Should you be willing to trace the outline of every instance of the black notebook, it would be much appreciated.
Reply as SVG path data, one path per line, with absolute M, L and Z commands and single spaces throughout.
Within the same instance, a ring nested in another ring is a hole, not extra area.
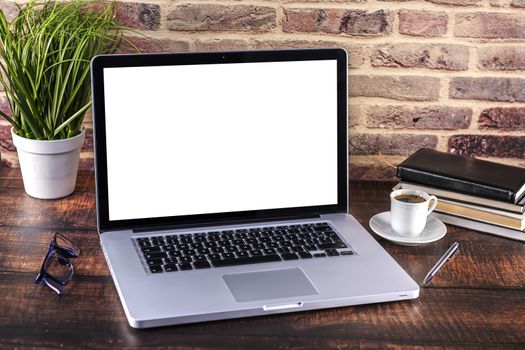
M 397 176 L 404 181 L 408 181 L 482 197 L 490 198 L 512 203 L 517 203 L 525 191 L 525 169 L 467 157 L 438 151 L 430 149 L 420 149 L 400 164 L 397 169 Z

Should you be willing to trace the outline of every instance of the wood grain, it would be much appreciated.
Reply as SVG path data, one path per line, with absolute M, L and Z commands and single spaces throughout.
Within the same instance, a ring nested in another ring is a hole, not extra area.
M 423 287 L 417 300 L 340 308 L 263 317 L 239 319 L 137 331 L 129 326 L 102 254 L 96 230 L 94 184 L 90 172 L 80 172 L 77 190 L 73 195 L 57 201 L 35 200 L 25 194 L 17 171 L 0 169 L 0 348 L 145 348 L 174 347 L 186 349 L 322 349 L 326 348 L 417 349 L 423 347 L 433 349 L 525 348 L 525 244 L 448 225 L 448 234 L 440 241 L 416 247 L 399 246 L 374 235 L 380 243 L 416 281 L 420 281 L 446 249 L 455 241 L 460 242 L 460 252 L 439 273 L 430 284 Z M 32 283 L 55 230 L 63 232 L 80 247 L 82 254 L 76 261 L 77 270 L 73 280 L 65 289 L 65 296 L 60 298 L 47 287 Z M 352 182 L 350 187 L 351 213 L 368 229 L 368 222 L 373 215 L 389 208 L 388 194 L 393 183 Z
M 12 188 L 23 189 L 23 182 L 21 177 L 20 168 L 1 168 L 0 175 L 0 188 Z M 94 181 L 95 177 L 94 172 L 90 171 L 79 171 L 77 177 L 75 192 L 89 192 L 94 193 L 95 189 L 95 183 Z
M 0 317 L 0 338 L 4 339 L 9 335 L 5 328 L 18 328 L 37 329 L 44 324 L 49 335 L 67 329 L 78 334 L 82 330 L 98 331 L 109 336 L 108 331 L 120 339 L 127 339 L 134 334 L 138 334 L 139 346 L 147 345 L 156 338 L 163 339 L 164 343 L 171 343 L 183 335 L 226 337 L 262 337 L 323 339 L 381 339 L 388 342 L 431 343 L 525 344 L 525 333 L 521 331 L 525 320 L 525 297 L 522 291 L 481 289 L 443 288 L 424 289 L 418 300 L 393 303 L 386 303 L 280 315 L 268 317 L 249 318 L 163 328 L 143 331 L 136 331 L 128 327 L 111 279 L 106 277 L 77 276 L 65 297 L 59 298 L 46 287 L 31 284 L 32 276 L 16 274 L 3 274 L 0 289 L 4 302 L 3 311 Z
M 49 244 L 54 234 L 55 230 L 49 229 L 0 227 L 0 238 L 2 242 L 0 245 L 0 272 L 12 272 L 31 273 L 35 274 L 39 271 L 44 257 L 47 252 Z M 91 231 L 59 230 L 63 233 L 73 242 L 77 245 L 81 252 L 80 258 L 74 259 L 76 274 L 95 276 L 109 276 L 109 272 L 99 243 L 99 237 L 96 231 Z
M 410 275 L 417 281 L 422 281 L 425 275 L 448 247 L 455 241 L 460 242 L 460 251 L 433 280 L 428 287 L 440 287 L 525 289 L 525 269 L 514 269 L 514 267 L 525 266 L 525 245 L 502 239 L 487 242 L 471 241 L 477 234 L 466 235 L 462 233 L 449 234 L 443 239 L 432 244 L 409 248 L 391 243 L 378 237 L 383 246 Z M 35 273 L 39 270 L 43 257 L 55 230 L 28 228 L 0 227 L 0 236 L 2 240 L 0 247 L 0 272 L 16 272 Z M 100 248 L 97 231 L 83 231 L 73 230 L 67 232 L 67 237 L 78 244 L 82 252 L 81 256 L 75 260 L 77 274 L 96 276 L 110 276 Z M 501 271 L 513 271 L 513 273 L 502 274 Z
M 91 192 L 76 192 L 69 196 L 59 200 L 43 200 L 33 198 L 26 194 L 23 189 L 2 187 L 0 190 L 0 216 L 2 219 L 1 226 L 24 227 L 33 227 L 55 229 L 77 229 L 96 230 L 95 194 Z
M 375 202 L 382 202 L 389 203 L 389 194 L 392 190 L 396 183 L 394 182 L 361 181 L 350 181 L 349 184 L 349 192 L 350 204 L 360 202 L 374 203 Z

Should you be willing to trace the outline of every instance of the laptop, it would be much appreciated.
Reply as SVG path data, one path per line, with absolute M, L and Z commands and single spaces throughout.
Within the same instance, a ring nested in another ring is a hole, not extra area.
M 103 252 L 131 328 L 142 328 L 410 299 L 418 297 L 419 287 L 348 211 L 347 91 L 347 53 L 340 48 L 212 53 L 104 55 L 95 57 L 91 62 L 98 231 Z

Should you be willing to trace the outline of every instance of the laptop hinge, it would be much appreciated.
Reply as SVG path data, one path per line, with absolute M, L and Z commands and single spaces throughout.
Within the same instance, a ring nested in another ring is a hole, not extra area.
M 318 219 L 322 216 L 318 215 L 310 215 L 306 216 L 303 215 L 299 216 L 289 216 L 285 217 L 273 218 L 238 220 L 231 220 L 218 222 L 214 222 L 174 225 L 156 226 L 152 226 L 135 228 L 131 230 L 135 233 L 157 231 L 180 229 L 193 228 L 197 228 L 213 226 L 222 226 L 242 224 L 255 224 L 263 222 L 287 221 L 292 220 Z

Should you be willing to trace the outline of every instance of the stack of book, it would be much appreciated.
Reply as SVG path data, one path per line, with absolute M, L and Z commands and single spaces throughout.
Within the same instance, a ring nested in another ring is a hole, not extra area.
M 438 203 L 433 215 L 445 223 L 493 234 L 525 242 L 525 169 L 427 149 L 420 149 L 397 167 L 397 176 L 402 180 L 395 188 L 413 189 L 423 191 L 438 197 Z

